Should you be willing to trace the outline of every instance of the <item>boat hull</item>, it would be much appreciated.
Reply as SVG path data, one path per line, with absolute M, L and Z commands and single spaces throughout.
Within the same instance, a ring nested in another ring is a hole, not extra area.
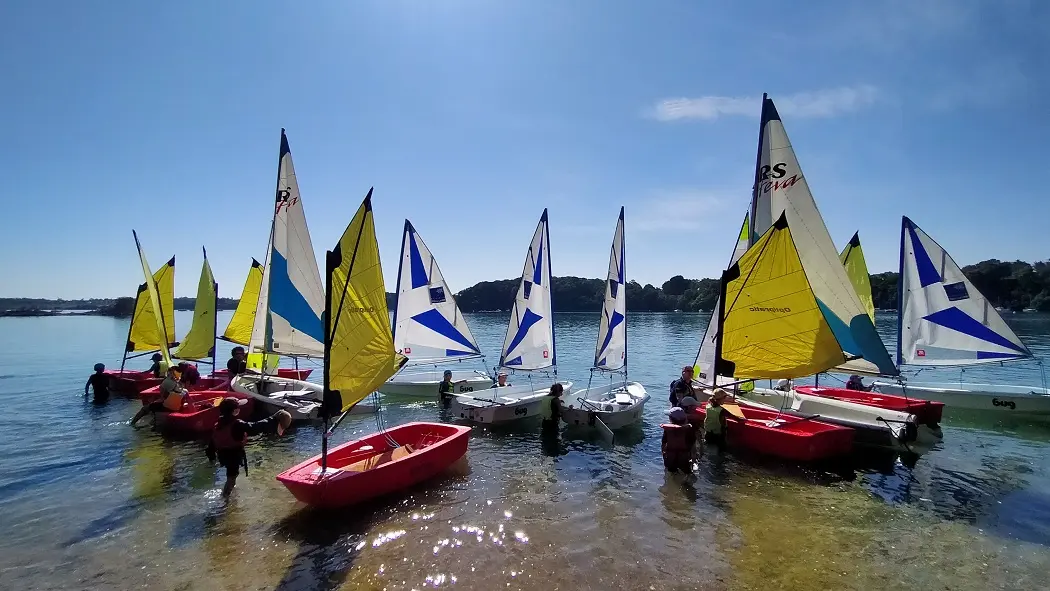
M 794 389 L 799 393 L 897 411 L 915 415 L 917 422 L 934 427 L 942 421 L 944 402 L 931 401 L 917 398 L 900 396 L 885 393 L 851 390 L 843 388 L 830 388 L 818 386 L 799 386 Z
M 848 428 L 818 421 L 786 417 L 775 412 L 744 405 L 739 407 L 748 420 L 744 422 L 728 420 L 726 438 L 729 445 L 748 449 L 762 454 L 800 462 L 812 462 L 847 455 L 853 450 L 854 431 Z M 696 412 L 702 421 L 706 411 L 699 407 Z
M 306 380 L 312 372 L 312 369 L 279 368 L 276 374 L 277 377 L 297 380 Z M 230 377 L 227 369 L 219 369 L 212 373 L 212 377 L 225 378 Z
M 110 389 L 113 393 L 126 396 L 135 397 L 145 390 L 160 384 L 163 379 L 155 377 L 149 372 L 125 370 L 106 370 L 105 373 L 109 377 Z
M 319 417 L 323 395 L 323 387 L 319 384 L 305 381 L 254 374 L 244 374 L 235 377 L 230 383 L 231 389 L 254 399 L 268 414 L 283 409 L 291 414 L 293 421 L 306 421 L 315 420 Z M 370 414 L 376 412 L 376 405 L 356 404 L 348 414 Z
M 575 397 L 576 403 L 570 403 L 562 412 L 562 419 L 566 424 L 578 426 L 593 426 L 595 417 L 599 419 L 611 430 L 620 429 L 640 421 L 644 411 L 644 406 L 650 397 L 640 383 L 632 382 L 626 385 L 620 383 L 577 391 Z M 630 396 L 631 402 L 627 404 L 618 404 L 615 399 L 616 395 L 625 393 Z
M 250 417 L 254 409 L 254 399 L 239 393 L 222 390 L 207 391 L 191 392 L 189 401 L 180 412 L 154 413 L 154 424 L 159 430 L 168 433 L 203 435 L 209 433 L 214 429 L 219 417 L 219 410 L 217 402 L 227 397 L 244 398 L 247 402 L 239 408 L 239 417 Z
M 317 508 L 335 508 L 348 506 L 402 490 L 438 475 L 466 454 L 471 429 L 467 427 L 435 423 L 414 422 L 402 425 L 334 447 L 328 452 L 326 473 L 321 474 L 321 455 L 316 456 L 281 473 L 276 477 L 297 500 Z M 411 446 L 414 451 L 397 458 L 386 437 L 391 438 L 402 446 Z
M 543 398 L 549 393 L 549 387 L 538 389 L 526 385 L 491 389 L 482 393 L 489 393 L 492 398 L 458 396 L 451 402 L 450 413 L 455 418 L 478 424 L 493 425 L 507 424 L 540 416 L 543 408 Z M 573 382 L 560 382 L 563 387 L 563 397 L 569 394 Z
M 903 396 L 914 396 L 942 403 L 948 407 L 1023 415 L 1032 415 L 1050 418 L 1050 390 L 1039 387 L 1013 386 L 1003 385 L 924 382 L 908 382 L 903 388 L 900 384 L 877 381 L 872 384 L 872 392 Z
M 228 380 L 224 378 L 203 377 L 198 379 L 197 383 L 191 386 L 186 387 L 187 391 L 192 393 L 199 392 L 205 392 L 226 391 L 228 387 Z M 144 390 L 140 392 L 138 396 L 144 405 L 154 401 L 160 400 L 160 383 Z
M 438 399 L 438 386 L 443 379 L 442 370 L 434 371 L 403 373 L 399 373 L 382 385 L 379 389 L 383 394 Z M 485 373 L 478 371 L 453 370 L 452 382 L 467 381 L 462 384 L 455 384 L 455 394 L 469 394 L 473 392 L 490 389 L 493 383 L 491 378 Z

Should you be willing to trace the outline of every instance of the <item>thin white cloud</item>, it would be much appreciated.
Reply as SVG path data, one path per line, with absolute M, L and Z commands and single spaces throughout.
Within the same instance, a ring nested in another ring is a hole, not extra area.
M 775 97 L 778 112 L 792 118 L 828 118 L 859 110 L 869 106 L 878 100 L 879 92 L 873 85 L 856 85 Z M 659 101 L 646 113 L 651 117 L 664 122 L 683 120 L 711 120 L 726 116 L 757 116 L 761 107 L 761 96 L 736 97 L 716 96 L 704 96 L 696 98 L 672 98 Z
M 723 209 L 727 200 L 714 192 L 693 190 L 679 190 L 659 193 L 642 203 L 637 214 L 632 214 L 629 224 L 629 229 L 644 232 L 653 232 L 675 230 L 696 230 L 707 226 L 713 214 Z

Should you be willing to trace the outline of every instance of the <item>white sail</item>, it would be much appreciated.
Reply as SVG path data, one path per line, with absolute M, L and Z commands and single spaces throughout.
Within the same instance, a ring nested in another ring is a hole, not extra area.
M 711 318 L 701 341 L 701 345 L 694 363 L 694 376 L 703 383 L 714 385 L 714 369 L 716 349 L 716 339 L 717 324 L 715 316 L 718 312 L 720 303 L 719 298 L 715 302 Z M 748 249 L 750 233 L 749 226 L 749 215 L 745 214 L 741 229 L 729 263 L 726 268 L 732 267 Z M 716 327 L 714 332 L 711 327 Z
M 899 301 L 898 363 L 927 366 L 948 366 L 978 364 L 1031 357 L 1031 353 L 988 301 L 973 285 L 946 251 L 908 218 L 902 218 Z
M 839 259 L 838 252 L 819 212 L 773 101 L 763 96 L 759 147 L 751 209 L 752 226 L 750 244 L 754 244 L 785 211 L 792 231 L 792 236 L 812 286 L 819 307 L 823 310 L 836 337 L 850 361 L 835 370 L 861 373 L 894 375 L 898 372 Z
M 626 331 L 626 286 L 624 265 L 625 255 L 624 232 L 624 208 L 621 207 L 611 249 L 604 300 L 600 322 L 594 362 L 594 368 L 614 371 L 626 367 L 627 336 Z
M 277 190 L 272 230 L 251 344 L 252 350 L 291 355 L 322 357 L 324 352 L 322 315 L 324 308 L 324 290 L 311 241 L 296 179 L 287 138 L 282 128 Z
M 542 214 L 529 248 L 511 316 L 501 356 L 500 366 L 520 370 L 536 370 L 556 366 L 552 311 L 548 223 L 548 216 L 546 208 Z
M 436 260 L 410 222 L 406 219 L 404 229 L 397 285 L 397 302 L 394 314 L 393 342 L 396 350 L 409 358 L 410 363 L 435 362 L 481 356 L 481 352 L 439 268 Z

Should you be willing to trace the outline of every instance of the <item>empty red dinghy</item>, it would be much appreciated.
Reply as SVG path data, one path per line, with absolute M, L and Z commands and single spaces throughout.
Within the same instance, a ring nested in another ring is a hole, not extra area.
M 465 455 L 471 428 L 463 426 L 422 422 L 414 422 L 405 424 L 340 445 L 328 451 L 326 474 L 321 475 L 321 455 L 316 456 L 279 474 L 277 478 L 298 500 L 315 507 L 330 508 L 348 506 L 404 489 L 438 475 Z M 389 436 L 401 446 L 393 448 L 387 440 Z
M 727 440 L 730 446 L 738 446 L 768 455 L 801 462 L 811 462 L 848 454 L 852 451 L 854 434 L 852 429 L 808 419 L 802 419 L 740 404 L 740 409 L 747 420 L 743 422 L 727 419 Z M 697 413 L 703 418 L 705 413 L 703 408 L 698 408 Z
M 891 410 L 909 413 L 915 415 L 918 423 L 931 426 L 935 426 L 941 422 L 944 403 L 888 394 L 841 388 L 831 388 L 815 386 L 801 386 L 794 389 L 800 393 Z

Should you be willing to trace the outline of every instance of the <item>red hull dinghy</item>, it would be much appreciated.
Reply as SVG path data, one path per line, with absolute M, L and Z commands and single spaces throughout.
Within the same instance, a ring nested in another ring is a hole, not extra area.
M 224 398 L 231 397 L 247 400 L 245 404 L 240 407 L 240 418 L 250 417 L 253 411 L 254 399 L 238 393 L 221 390 L 191 392 L 189 400 L 180 412 L 154 413 L 155 426 L 162 431 L 183 434 L 207 434 L 213 430 L 219 418 L 219 404 Z
M 728 445 L 743 447 L 763 454 L 800 462 L 811 462 L 849 454 L 852 450 L 854 432 L 849 428 L 820 422 L 815 420 L 782 415 L 774 411 L 769 411 L 742 405 L 739 409 L 747 420 L 743 422 L 729 419 L 726 424 Z M 703 408 L 698 408 L 696 412 L 703 419 L 705 413 Z
M 832 388 L 817 386 L 799 386 L 794 389 L 800 393 L 891 410 L 909 413 L 915 415 L 918 423 L 927 425 L 935 426 L 941 422 L 944 403 L 902 396 L 842 388 Z

